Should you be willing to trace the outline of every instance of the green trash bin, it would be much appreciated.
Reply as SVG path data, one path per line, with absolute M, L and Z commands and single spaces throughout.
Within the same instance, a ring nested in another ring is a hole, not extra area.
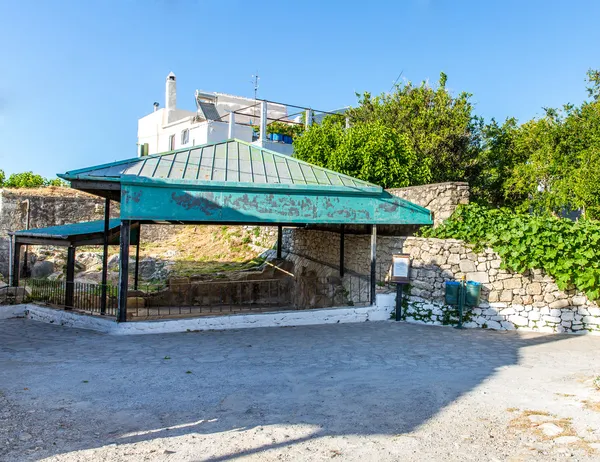
M 445 284 L 445 303 L 449 305 L 458 305 L 459 303 L 460 286 L 460 282 L 454 281 L 447 281 Z
M 481 296 L 481 283 L 472 281 L 466 281 L 466 305 L 474 307 L 479 305 Z

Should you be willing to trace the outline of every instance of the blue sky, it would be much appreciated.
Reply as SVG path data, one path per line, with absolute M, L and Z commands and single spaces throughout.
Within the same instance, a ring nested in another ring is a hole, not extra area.
M 72 169 L 135 156 L 137 119 L 151 111 L 154 100 L 164 104 L 164 79 L 171 70 L 178 78 L 178 107 L 194 109 L 193 93 L 196 88 L 252 96 L 251 74 L 261 75 L 259 97 L 322 109 L 332 109 L 356 103 L 355 92 L 369 91 L 376 94 L 388 90 L 400 72 L 410 81 L 437 80 L 440 70 L 448 74 L 450 90 L 472 92 L 477 113 L 488 119 L 515 116 L 524 121 L 542 113 L 541 107 L 581 102 L 586 96 L 584 79 L 587 68 L 600 68 L 600 26 L 600 2 L 588 1 L 529 0 L 483 1 L 479 0 L 299 1 L 212 1 L 188 0 L 54 1 L 0 0 L 0 167 L 8 173 L 29 170 L 49 176 Z

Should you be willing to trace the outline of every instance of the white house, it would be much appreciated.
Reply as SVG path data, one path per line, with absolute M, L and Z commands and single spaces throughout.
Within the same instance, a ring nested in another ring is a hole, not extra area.
M 171 71 L 166 79 L 165 107 L 160 109 L 158 103 L 154 103 L 154 111 L 138 120 L 138 137 L 139 155 L 149 155 L 191 146 L 217 142 L 230 138 L 236 138 L 288 155 L 293 153 L 292 145 L 288 143 L 271 141 L 266 136 L 266 122 L 277 120 L 289 122 L 286 105 L 214 92 L 196 91 L 197 112 L 177 108 L 176 77 Z M 252 125 L 262 127 L 257 135 Z M 266 118 L 262 115 L 266 111 Z

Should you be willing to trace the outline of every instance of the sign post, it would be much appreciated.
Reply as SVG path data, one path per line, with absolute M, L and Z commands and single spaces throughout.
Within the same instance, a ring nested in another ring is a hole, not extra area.
M 401 320 L 401 315 L 403 290 L 403 286 L 409 283 L 411 263 L 410 255 L 406 254 L 401 254 L 392 256 L 392 274 L 391 281 L 397 284 L 395 318 L 396 322 Z

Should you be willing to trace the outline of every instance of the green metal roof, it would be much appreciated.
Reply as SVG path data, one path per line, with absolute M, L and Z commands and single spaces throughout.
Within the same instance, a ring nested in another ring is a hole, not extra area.
M 73 236 L 97 233 L 104 233 L 104 220 L 99 220 L 97 221 L 84 222 L 34 229 L 22 230 L 11 233 L 17 236 L 23 236 L 38 237 L 58 239 L 68 239 Z M 109 222 L 109 230 L 119 228 L 120 224 L 120 219 L 111 219 Z
M 35 245 L 52 245 L 65 246 L 72 245 L 76 246 L 87 245 L 98 245 L 103 243 L 104 237 L 104 220 L 93 221 L 53 226 L 49 227 L 16 231 L 8 234 L 14 235 L 16 242 Z M 121 219 L 110 219 L 109 226 L 108 241 L 110 245 L 115 245 L 119 243 L 120 227 Z M 139 227 L 137 223 L 133 223 L 131 230 L 131 236 L 130 240 L 132 244 L 137 243 L 139 238 Z
M 120 181 L 122 176 L 135 177 L 141 179 L 156 179 L 197 183 L 210 182 L 226 183 L 231 186 L 235 184 L 274 185 L 272 184 L 318 186 L 351 188 L 355 191 L 380 192 L 382 187 L 345 175 L 266 149 L 235 139 L 218 143 L 192 147 L 146 157 L 130 159 L 78 170 L 70 171 L 57 176 L 70 181 L 77 180 Z
M 379 186 L 316 166 L 287 156 L 234 139 L 212 144 L 187 148 L 152 156 L 131 159 L 68 172 L 58 176 L 71 182 L 75 188 L 121 201 L 120 215 L 122 219 L 152 222 L 208 223 L 301 224 L 324 223 L 379 224 L 432 224 L 431 211 L 392 195 Z

